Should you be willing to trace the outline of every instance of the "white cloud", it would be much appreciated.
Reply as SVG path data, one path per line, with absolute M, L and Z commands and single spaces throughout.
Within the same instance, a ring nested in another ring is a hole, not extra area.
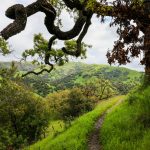
M 92 20 L 92 24 L 84 40 L 87 44 L 89 44 L 93 45 L 92 49 L 89 49 L 87 53 L 88 58 L 83 62 L 92 63 L 97 63 L 106 64 L 107 62 L 106 53 L 108 49 L 112 49 L 114 41 L 117 39 L 117 34 L 116 36 L 115 28 L 110 28 L 108 22 L 104 24 L 101 24 L 99 19 L 94 16 Z M 40 32 L 43 33 L 44 37 L 48 38 L 51 36 L 44 25 L 44 17 L 45 15 L 41 13 L 38 13 L 28 18 L 26 29 L 19 34 L 9 39 L 9 42 L 13 49 L 15 50 L 14 53 L 7 57 L 4 57 L 0 56 L 0 59 L 4 61 L 5 60 L 6 61 L 14 59 L 16 60 L 17 58 L 21 56 L 22 51 L 29 48 L 32 48 L 33 44 L 33 35 Z M 0 6 L 0 21 L 1 19 L 0 26 L 0 31 L 9 24 L 9 23 L 13 21 L 9 19 L 5 16 L 5 10 L 10 6 L 14 4 L 19 3 L 24 4 L 25 6 L 37 0 L 5 0 Z M 73 20 L 70 20 L 69 16 L 68 16 L 65 11 L 62 15 L 63 22 L 64 26 L 62 29 L 66 31 L 70 29 L 73 25 Z M 143 67 L 139 65 L 139 61 L 135 60 L 134 62 L 129 65 L 127 65 L 128 67 L 134 69 L 139 70 L 143 69 Z M 62 45 L 62 43 L 58 43 L 58 47 Z

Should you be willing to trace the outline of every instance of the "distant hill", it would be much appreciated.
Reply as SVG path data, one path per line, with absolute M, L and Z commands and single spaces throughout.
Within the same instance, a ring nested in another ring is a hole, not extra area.
M 36 66 L 37 65 L 33 65 L 33 64 L 29 62 L 22 63 L 15 61 L 17 62 L 14 62 L 17 67 L 19 71 L 26 71 L 33 70 Z M 12 62 L 0 62 L 0 68 L 6 68 L 10 67 Z
M 108 65 L 88 64 L 77 62 L 79 63 L 72 62 L 64 65 L 65 66 L 56 67 L 50 74 L 46 73 L 43 74 L 38 76 L 32 75 L 30 75 L 24 78 L 24 82 L 27 84 L 31 85 L 34 90 L 39 94 L 44 96 L 50 92 L 52 92 L 56 90 L 60 90 L 68 88 L 71 88 L 79 84 L 81 84 L 86 80 L 90 79 L 91 77 L 104 78 L 111 81 L 116 88 L 117 88 L 119 92 L 128 92 L 129 89 L 135 85 L 140 83 L 142 73 L 137 71 L 121 67 L 113 67 Z M 30 63 L 26 63 L 22 64 L 16 62 L 19 71 L 27 71 L 32 70 L 35 66 Z M 0 67 L 8 67 L 10 64 L 10 62 L 0 62 Z
M 129 82 L 134 80 L 138 81 L 140 79 L 141 75 L 141 73 L 137 71 L 121 67 L 114 67 L 107 65 L 88 64 L 83 63 L 69 63 L 65 65 L 60 67 L 57 67 L 55 71 L 52 72 L 50 76 L 51 76 L 51 81 L 55 81 L 60 79 L 60 80 L 64 79 L 65 81 L 66 77 L 68 80 L 68 77 L 75 82 L 79 81 L 77 80 L 87 79 L 93 76 L 99 77 L 103 77 L 110 80 L 115 81 Z

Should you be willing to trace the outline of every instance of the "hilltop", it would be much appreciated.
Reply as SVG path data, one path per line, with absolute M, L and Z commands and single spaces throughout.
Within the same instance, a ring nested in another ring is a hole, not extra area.
M 58 66 L 50 73 L 45 73 L 38 76 L 32 75 L 30 75 L 24 78 L 25 85 L 26 84 L 32 86 L 33 90 L 39 94 L 43 96 L 47 95 L 49 93 L 56 91 L 74 87 L 74 86 L 83 84 L 86 81 L 93 77 L 102 78 L 103 78 L 110 81 L 117 89 L 119 93 L 124 94 L 128 92 L 135 85 L 139 84 L 141 79 L 142 73 L 134 70 L 129 69 L 122 67 L 115 67 L 107 65 L 97 64 L 87 64 L 79 62 L 70 62 L 72 63 L 68 63 L 63 66 Z M 31 70 L 37 66 L 33 65 L 29 62 L 28 62 L 21 64 L 18 62 L 15 63 L 20 72 L 25 72 Z M 6 67 L 10 66 L 10 62 L 1 62 L 0 65 L 2 67 Z

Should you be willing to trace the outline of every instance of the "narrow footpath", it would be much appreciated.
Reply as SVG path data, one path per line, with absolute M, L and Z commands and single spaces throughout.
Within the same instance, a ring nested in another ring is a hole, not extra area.
M 123 100 L 119 100 L 116 104 L 103 113 L 104 114 L 100 116 L 100 117 L 95 124 L 93 132 L 90 134 L 88 142 L 88 146 L 89 150 L 102 150 L 102 147 L 100 139 L 100 130 L 101 128 L 106 115 L 107 115 L 107 113 L 111 112 L 114 108 L 120 104 Z

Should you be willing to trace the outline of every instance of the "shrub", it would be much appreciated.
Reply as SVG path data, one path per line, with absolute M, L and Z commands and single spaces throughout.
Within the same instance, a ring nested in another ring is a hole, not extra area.
M 53 118 L 54 119 L 60 119 L 67 120 L 67 119 L 76 117 L 85 112 L 92 110 L 96 102 L 95 99 L 97 98 L 90 96 L 92 97 L 86 97 L 83 93 L 80 88 L 75 88 L 68 90 L 64 90 L 60 91 L 50 94 L 46 97 L 47 104 L 49 108 L 51 115 Z
M 9 147 L 18 148 L 18 149 L 25 144 L 30 143 L 40 138 L 41 136 L 44 132 L 47 126 L 49 118 L 47 109 L 45 104 L 42 98 L 34 94 L 26 89 L 22 86 L 20 86 L 14 82 L 10 81 L 6 81 L 5 79 L 1 79 L 0 82 L 0 132 L 1 134 L 0 143 L 2 142 L 3 147 Z
M 93 109 L 95 102 L 94 104 L 90 98 L 89 99 L 85 97 L 81 91 L 81 89 L 77 88 L 75 88 L 71 90 L 68 96 L 68 102 L 69 106 L 67 111 L 66 109 L 66 116 L 69 116 L 76 117 L 85 112 L 92 110 L 92 107 Z
M 64 112 L 67 108 L 68 110 L 69 105 L 68 104 L 68 96 L 70 92 L 69 90 L 63 90 L 61 91 L 55 92 L 48 95 L 47 94 L 46 101 L 46 102 L 50 112 L 50 115 L 51 119 L 60 119 L 64 118 Z

